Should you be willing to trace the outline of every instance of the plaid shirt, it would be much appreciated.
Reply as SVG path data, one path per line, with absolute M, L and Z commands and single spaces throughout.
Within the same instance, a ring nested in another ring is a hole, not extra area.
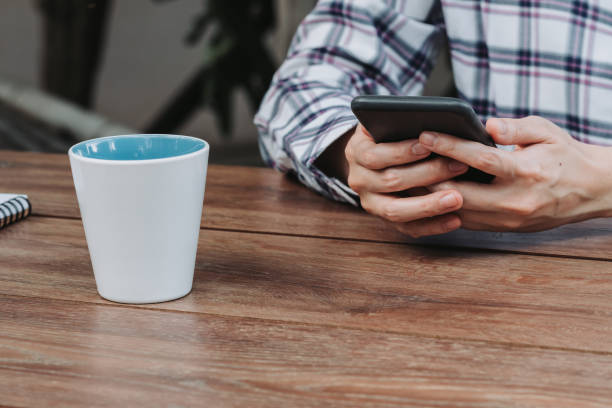
M 255 118 L 260 135 L 260 149 L 267 163 L 284 172 L 294 172 L 304 184 L 333 199 L 358 204 L 356 194 L 340 181 L 326 176 L 314 164 L 317 157 L 335 140 L 356 125 L 357 121 L 349 108 L 352 97 L 363 94 L 419 95 L 443 41 L 449 41 L 453 71 L 459 96 L 470 103 L 483 121 L 490 117 L 517 117 L 537 115 L 547 118 L 566 130 L 576 139 L 588 143 L 612 145 L 612 0 L 353 0 L 321 0 L 298 28 L 286 60 L 278 70 Z

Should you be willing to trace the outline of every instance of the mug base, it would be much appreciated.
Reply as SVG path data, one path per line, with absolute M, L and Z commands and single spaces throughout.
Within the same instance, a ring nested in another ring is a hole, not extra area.
M 116 303 L 127 304 L 149 304 L 166 302 L 176 300 L 184 297 L 188 295 L 191 291 L 193 287 L 189 287 L 187 291 L 175 295 L 171 295 L 148 298 L 140 298 L 118 297 L 101 293 L 98 289 L 99 296 L 106 300 Z

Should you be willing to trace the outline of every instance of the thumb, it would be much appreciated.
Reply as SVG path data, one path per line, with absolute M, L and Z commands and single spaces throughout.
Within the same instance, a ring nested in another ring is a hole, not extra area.
M 504 145 L 527 145 L 539 143 L 552 143 L 554 138 L 556 125 L 549 121 L 543 118 L 535 116 L 531 116 L 518 119 L 496 118 L 489 119 L 486 124 L 486 130 L 492 137 L 497 144 Z

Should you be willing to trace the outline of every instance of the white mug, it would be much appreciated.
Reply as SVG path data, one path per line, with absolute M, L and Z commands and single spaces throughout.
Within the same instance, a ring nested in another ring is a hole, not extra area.
M 98 291 L 103 298 L 120 303 L 150 303 L 167 301 L 182 297 L 191 292 L 204 195 L 209 149 L 208 143 L 196 138 L 173 135 L 122 135 L 89 140 L 73 145 L 68 152 L 80 210 Z

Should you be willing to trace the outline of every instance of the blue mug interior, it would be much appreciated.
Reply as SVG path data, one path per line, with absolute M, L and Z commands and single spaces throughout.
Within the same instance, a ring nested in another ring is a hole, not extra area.
M 147 160 L 168 158 L 180 156 L 195 152 L 205 148 L 207 143 L 202 140 L 196 138 L 176 135 L 126 135 L 124 136 L 113 136 L 81 142 L 72 147 L 71 150 L 75 155 L 87 158 L 106 160 Z

